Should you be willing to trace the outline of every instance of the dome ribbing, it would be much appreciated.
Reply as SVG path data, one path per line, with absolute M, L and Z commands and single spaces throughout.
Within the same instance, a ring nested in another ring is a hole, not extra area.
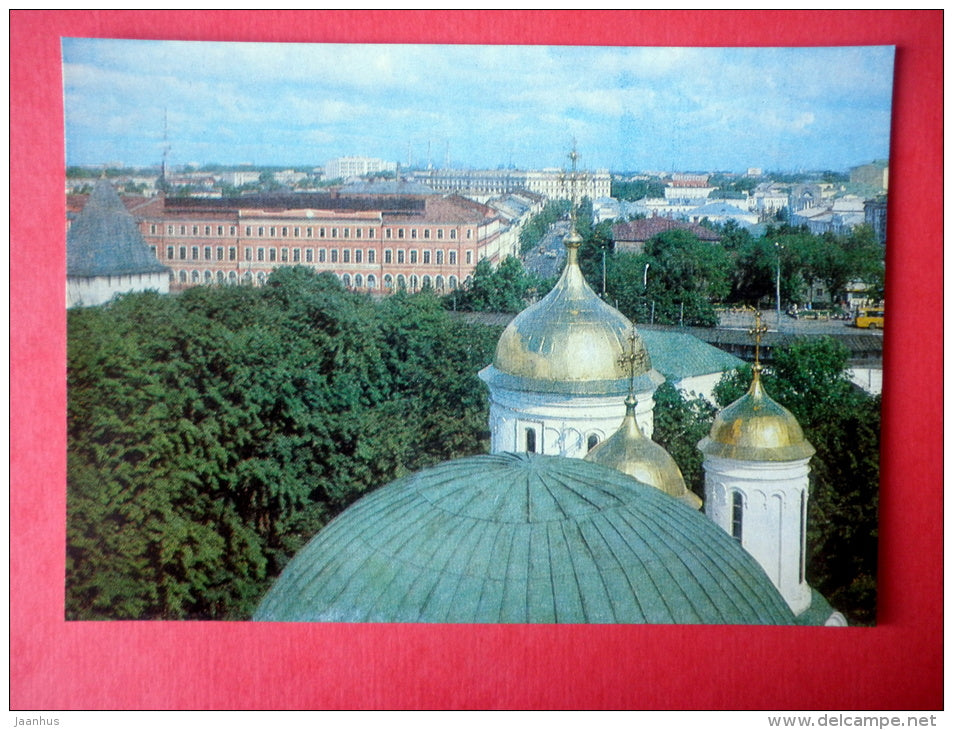
M 368 495 L 331 522 L 291 561 L 258 607 L 254 619 L 266 621 L 427 622 L 462 623 L 793 623 L 793 616 L 763 570 L 732 538 L 704 517 L 663 494 L 616 471 L 576 459 L 530 455 L 499 454 L 456 460 L 403 478 Z

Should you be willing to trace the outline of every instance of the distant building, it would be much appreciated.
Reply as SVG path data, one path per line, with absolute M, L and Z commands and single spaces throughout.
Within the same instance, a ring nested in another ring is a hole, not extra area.
M 757 211 L 763 216 L 769 216 L 775 214 L 788 206 L 788 192 L 771 182 L 759 184 L 753 191 L 752 200 L 754 205 L 753 210 Z
M 790 222 L 795 226 L 806 225 L 811 232 L 815 234 L 831 233 L 840 234 L 847 233 L 857 226 L 865 222 L 865 201 L 858 196 L 848 195 L 840 198 L 823 200 L 820 205 L 804 208 L 792 213 Z
M 612 232 L 615 250 L 636 253 L 642 253 L 645 243 L 657 234 L 671 230 L 684 230 L 694 234 L 700 241 L 717 242 L 722 239 L 717 233 L 710 229 L 692 222 L 657 216 L 613 225 Z
M 275 266 L 299 265 L 335 274 L 347 288 L 375 293 L 386 293 L 401 289 L 412 291 L 427 287 L 446 292 L 464 285 L 481 259 L 495 261 L 518 253 L 518 232 L 510 222 L 489 206 L 455 196 L 287 194 L 212 199 L 174 198 L 146 200 L 135 210 L 140 233 L 168 269 L 167 285 L 176 290 L 203 284 L 264 284 Z
M 258 183 L 260 179 L 260 172 L 253 170 L 243 170 L 239 171 L 228 171 L 220 173 L 219 177 L 222 183 L 235 187 L 241 187 L 245 185 Z
M 107 302 L 118 293 L 153 290 L 165 293 L 169 291 L 169 270 L 158 261 L 155 252 L 145 242 L 136 222 L 110 184 L 105 180 L 99 180 L 82 209 L 70 223 L 67 234 L 67 277 L 66 290 L 67 308 L 98 305 Z
M 375 158 L 349 156 L 336 158 L 328 161 L 325 166 L 325 178 L 329 180 L 340 179 L 344 180 L 382 172 L 397 172 L 397 163 Z
M 698 223 L 706 219 L 712 223 L 721 224 L 732 221 L 743 227 L 758 223 L 759 215 L 740 208 L 723 201 L 712 201 L 690 211 L 687 217 L 693 222 Z
M 886 245 L 887 231 L 887 203 L 886 196 L 881 196 L 864 202 L 864 222 L 872 227 L 877 239 L 882 245 Z
M 588 197 L 591 201 L 601 197 L 608 197 L 611 193 L 611 176 L 607 170 L 572 174 L 558 169 L 548 169 L 531 171 L 505 170 L 426 170 L 413 172 L 413 178 L 440 193 L 453 193 L 482 200 L 523 190 L 542 195 L 551 200 L 572 199 L 574 184 L 578 198 Z
M 850 181 L 853 183 L 859 183 L 872 186 L 886 192 L 888 185 L 888 176 L 889 168 L 886 162 L 872 162 L 874 163 L 859 166 L 850 169 Z
M 708 184 L 708 175 L 677 173 L 672 175 L 671 179 L 664 189 L 664 196 L 667 201 L 704 201 L 716 188 Z

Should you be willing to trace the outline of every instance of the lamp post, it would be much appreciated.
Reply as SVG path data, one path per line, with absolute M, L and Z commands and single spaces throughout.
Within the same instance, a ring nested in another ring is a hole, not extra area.
M 602 247 L 602 298 L 605 299 L 606 297 L 606 248 L 604 244 Z
M 777 325 L 778 331 L 780 331 L 781 311 L 780 279 L 781 271 L 781 252 L 784 247 L 779 242 L 775 242 L 774 244 L 776 248 L 777 258 L 776 281 L 776 307 Z

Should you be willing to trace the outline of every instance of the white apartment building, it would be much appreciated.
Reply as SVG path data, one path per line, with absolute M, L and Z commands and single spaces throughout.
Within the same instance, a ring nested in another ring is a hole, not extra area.
M 331 180 L 342 179 L 346 180 L 355 177 L 381 172 L 397 172 L 397 163 L 375 158 L 352 156 L 335 158 L 328 161 L 325 166 L 325 179 Z

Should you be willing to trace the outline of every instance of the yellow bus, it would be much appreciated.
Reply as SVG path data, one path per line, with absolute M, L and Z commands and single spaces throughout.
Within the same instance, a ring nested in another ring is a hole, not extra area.
M 882 329 L 884 325 L 884 309 L 866 309 L 859 309 L 854 321 L 854 326 L 861 328 L 873 328 Z

